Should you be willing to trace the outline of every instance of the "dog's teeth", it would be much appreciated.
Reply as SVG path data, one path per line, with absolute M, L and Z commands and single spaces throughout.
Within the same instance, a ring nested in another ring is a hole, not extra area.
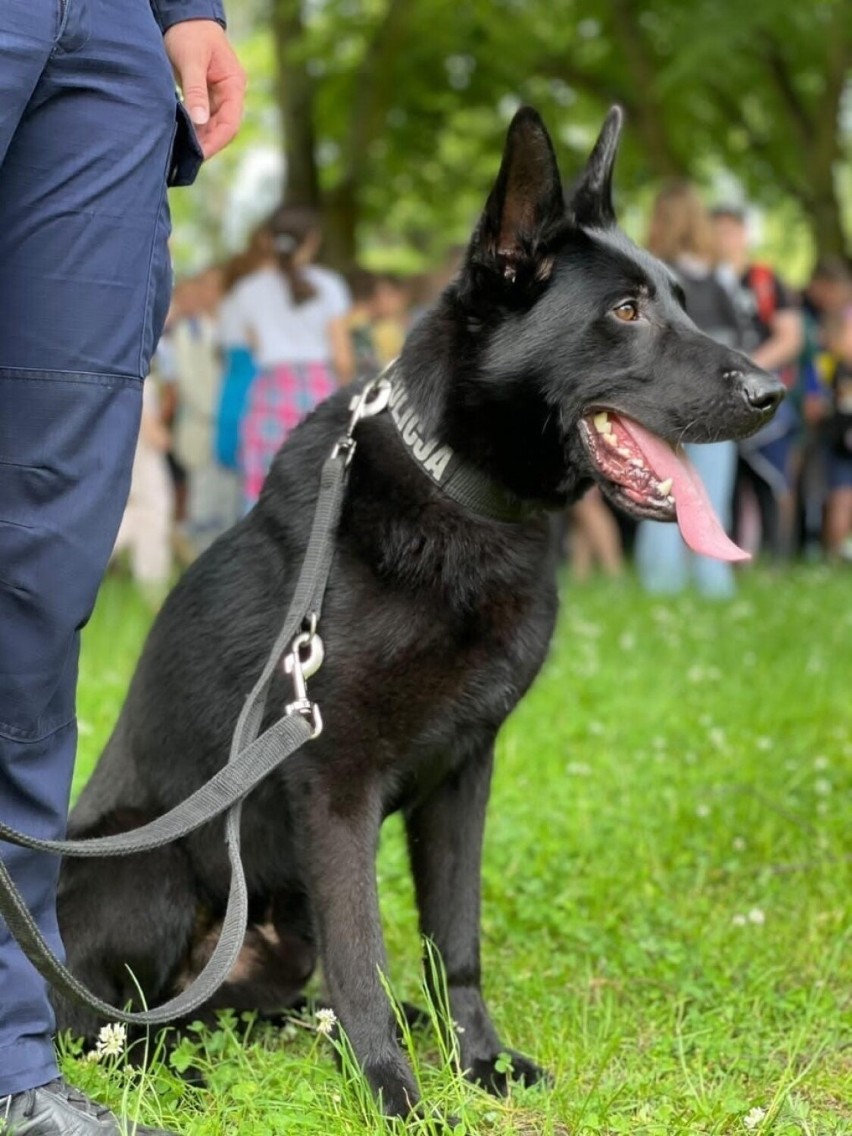
M 673 483 L 673 478 L 668 478 L 664 481 L 659 483 L 657 487 L 657 491 L 660 496 L 665 498 L 669 496 Z
M 629 464 L 633 467 L 639 469 L 645 469 L 645 463 L 639 458 L 631 458 Z
M 614 434 L 610 433 L 606 434 L 602 434 L 602 440 L 612 448 L 617 450 L 619 448 L 617 439 Z
M 621 456 L 626 458 L 630 458 L 631 454 L 630 450 L 624 447 L 619 447 L 616 452 Z
M 602 412 L 594 416 L 593 422 L 596 430 L 599 434 L 608 435 L 612 433 L 612 425 L 609 421 L 607 412 Z
M 676 504 L 674 495 L 670 495 L 666 498 L 666 502 L 670 505 L 673 506 Z

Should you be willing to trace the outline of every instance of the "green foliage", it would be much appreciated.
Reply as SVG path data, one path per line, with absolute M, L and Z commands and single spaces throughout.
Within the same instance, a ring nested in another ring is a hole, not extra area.
M 774 251 L 790 255 L 789 233 L 796 233 L 792 254 L 800 261 L 809 241 L 825 252 L 842 252 L 852 227 L 849 118 L 840 109 L 852 62 L 852 25 L 845 0 L 816 0 L 803 6 L 776 0 L 642 0 L 369 0 L 240 0 L 233 29 L 250 81 L 245 123 L 240 138 L 202 174 L 196 190 L 174 193 L 177 263 L 188 268 L 222 252 L 270 207 L 271 187 L 256 200 L 234 202 L 233 188 L 257 150 L 288 149 L 290 162 L 313 165 L 331 238 L 330 254 L 342 265 L 356 253 L 369 263 L 414 269 L 435 266 L 447 249 L 466 238 L 496 172 L 506 124 L 515 106 L 530 101 L 542 111 L 554 135 L 566 182 L 575 177 L 608 106 L 618 100 L 628 111 L 617 189 L 623 208 L 643 201 L 664 176 L 692 176 L 708 187 L 738 185 L 749 198 L 783 218 L 783 234 Z M 281 109 L 291 101 L 300 117 L 310 116 L 315 141 L 307 155 L 299 149 L 304 140 L 283 137 Z M 286 33 L 273 15 L 287 10 Z M 226 241 L 220 237 L 223 216 L 229 221 Z
M 494 175 L 507 116 L 521 102 L 534 102 L 552 125 L 567 179 L 573 178 L 608 105 L 617 100 L 627 108 L 629 126 L 619 184 L 628 192 L 665 176 L 692 176 L 706 182 L 724 169 L 736 175 L 754 200 L 771 207 L 791 200 L 824 251 L 842 252 L 844 238 L 837 178 L 849 156 L 849 130 L 843 126 L 839 106 L 852 58 L 852 27 L 845 0 L 823 0 L 800 6 L 765 0 L 744 5 L 738 0 L 644 0 L 640 6 L 629 0 L 328 0 L 306 5 L 302 40 L 286 50 L 310 64 L 320 180 L 330 209 L 341 193 L 348 196 L 362 248 L 402 241 L 427 260 L 465 234 Z M 288 82 L 285 50 L 284 92 Z
M 852 782 L 852 622 L 848 571 L 797 569 L 780 577 L 759 570 L 743 574 L 740 597 L 726 605 L 686 596 L 665 602 L 642 595 L 632 584 L 565 588 L 562 616 L 549 663 L 501 736 L 487 832 L 484 869 L 483 962 L 487 996 L 506 1043 L 539 1059 L 556 1076 L 553 1090 L 513 1088 L 509 1099 L 499 1102 L 457 1079 L 440 980 L 434 1003 L 424 993 L 418 967 L 419 940 L 401 823 L 394 817 L 385 825 L 378 869 L 393 994 L 428 1005 L 430 1028 L 406 1039 L 430 1105 L 482 1136 L 774 1136 L 852 1136 L 852 1067 L 849 1060 L 849 994 L 852 971 L 848 803 Z M 283 1030 L 226 1014 L 215 1032 L 195 1028 L 167 1063 L 159 1055 L 145 1076 L 117 1061 L 93 1064 L 69 1047 L 63 1065 L 67 1076 L 126 1112 L 194 1136 L 294 1134 L 328 1136 L 401 1131 L 379 1119 L 350 1061 L 342 1079 L 312 1015 Z M 109 580 L 83 640 L 79 778 L 89 771 L 115 720 L 149 617 L 127 584 Z M 208 1088 L 192 1087 L 178 1073 L 200 1066 Z M 429 1118 L 411 1130 L 434 1135 Z

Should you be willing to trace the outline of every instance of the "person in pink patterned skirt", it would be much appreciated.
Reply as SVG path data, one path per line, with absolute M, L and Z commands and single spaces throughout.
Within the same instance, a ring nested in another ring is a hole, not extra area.
M 331 394 L 338 384 L 354 378 L 354 356 L 346 319 L 352 303 L 345 282 L 335 273 L 312 263 L 321 241 L 318 216 L 312 209 L 281 206 L 267 222 L 271 248 L 270 262 L 242 280 L 233 291 L 232 315 L 239 316 L 260 371 L 252 384 L 240 432 L 240 460 L 247 508 L 257 500 L 274 456 L 291 430 L 320 402 Z

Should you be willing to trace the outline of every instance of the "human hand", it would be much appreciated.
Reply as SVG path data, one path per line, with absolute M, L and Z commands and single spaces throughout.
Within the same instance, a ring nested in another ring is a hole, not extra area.
M 245 74 L 222 27 L 216 21 L 201 19 L 183 21 L 173 25 L 165 34 L 164 44 L 205 157 L 209 158 L 227 145 L 237 133 L 241 119 L 246 82 Z

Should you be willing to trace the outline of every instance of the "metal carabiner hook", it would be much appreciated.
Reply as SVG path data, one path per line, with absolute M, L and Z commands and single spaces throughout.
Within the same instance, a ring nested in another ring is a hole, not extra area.
M 313 676 L 319 669 L 324 659 L 324 645 L 320 636 L 311 630 L 300 632 L 293 640 L 289 653 L 284 657 L 283 666 L 284 672 L 292 677 L 294 694 L 294 701 L 285 706 L 285 714 L 289 716 L 299 712 L 313 724 L 312 738 L 316 738 L 322 730 L 323 724 L 318 705 L 309 699 L 306 680 Z M 307 656 L 303 658 L 303 648 L 308 650 Z

